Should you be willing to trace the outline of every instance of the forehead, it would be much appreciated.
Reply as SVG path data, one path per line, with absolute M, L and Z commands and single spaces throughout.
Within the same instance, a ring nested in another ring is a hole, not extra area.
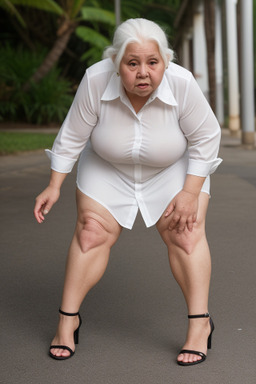
M 128 44 L 125 51 L 124 56 L 138 57 L 143 56 L 159 56 L 160 54 L 158 44 L 154 41 L 153 41 L 147 40 L 149 41 L 145 41 L 142 43 L 136 43 L 138 42 L 130 43 Z

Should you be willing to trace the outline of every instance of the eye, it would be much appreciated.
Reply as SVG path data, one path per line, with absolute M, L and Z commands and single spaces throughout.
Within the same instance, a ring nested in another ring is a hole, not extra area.
M 131 62 L 129 62 L 128 65 L 133 68 L 136 67 L 137 63 L 133 61 Z
M 153 66 L 157 64 L 157 61 L 155 60 L 151 60 L 149 64 L 152 66 Z

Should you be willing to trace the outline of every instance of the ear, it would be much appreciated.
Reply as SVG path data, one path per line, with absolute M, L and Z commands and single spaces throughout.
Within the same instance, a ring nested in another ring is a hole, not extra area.
M 167 64 L 168 62 L 167 67 L 168 65 L 171 60 L 171 54 L 168 54 L 166 55 L 167 59 Z

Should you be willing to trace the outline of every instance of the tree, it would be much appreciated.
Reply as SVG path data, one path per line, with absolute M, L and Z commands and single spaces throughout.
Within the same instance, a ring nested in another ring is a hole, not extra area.
M 55 66 L 58 60 L 66 48 L 71 36 L 78 26 L 83 21 L 98 21 L 107 23 L 113 26 L 115 25 L 115 16 L 113 12 L 93 7 L 83 7 L 87 0 L 62 0 L 62 7 L 53 0 L 46 0 L 42 1 L 34 0 L 0 0 L 0 6 L 8 12 L 15 16 L 24 28 L 27 25 L 22 17 L 21 13 L 16 6 L 31 7 L 44 11 L 51 12 L 58 17 L 58 27 L 56 33 L 56 38 L 52 47 L 39 67 L 28 81 L 24 85 L 23 89 L 27 91 L 30 87 L 32 82 L 38 82 Z M 97 46 L 103 42 L 105 43 L 109 41 L 98 33 L 98 34 L 91 28 L 87 27 L 87 30 L 80 30 L 77 34 L 85 40 L 92 42 Z
M 39 0 L 0 0 L 0 8 L 4 9 L 7 12 L 16 18 L 23 27 L 26 28 L 26 23 L 23 18 L 21 13 L 17 7 L 17 6 L 21 6 L 32 7 L 37 9 L 55 13 L 59 15 L 60 15 L 64 12 L 63 11 L 55 1 L 51 0 L 37 1 Z
M 97 9 L 97 13 L 95 8 L 83 7 L 86 0 L 67 0 L 63 2 L 62 14 L 59 23 L 59 27 L 56 33 L 56 39 L 51 49 L 48 53 L 41 65 L 34 74 L 25 85 L 24 88 L 25 90 L 29 88 L 31 82 L 37 82 L 44 77 L 57 62 L 59 58 L 64 51 L 69 41 L 71 36 L 81 21 L 91 19 L 102 20 L 108 21 L 112 19 L 110 14 L 106 11 Z M 79 15 L 82 10 L 81 17 Z

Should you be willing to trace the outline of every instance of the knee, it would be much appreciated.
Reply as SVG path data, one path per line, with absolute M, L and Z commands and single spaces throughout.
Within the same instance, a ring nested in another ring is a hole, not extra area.
M 191 232 L 186 229 L 182 233 L 178 233 L 176 230 L 172 230 L 166 229 L 163 234 L 162 232 L 162 237 L 164 241 L 171 253 L 176 252 L 174 251 L 180 250 L 188 255 L 191 255 L 195 250 L 197 246 L 202 240 L 205 236 L 205 233 L 202 227 L 194 226 L 193 231 Z
M 192 233 L 186 230 L 182 233 L 178 233 L 175 231 L 171 231 L 174 233 L 169 234 L 169 246 L 172 251 L 173 249 L 178 247 L 180 249 L 186 253 L 187 255 L 191 255 L 195 250 L 200 238 L 199 234 L 194 230 Z
M 79 246 L 82 252 L 85 253 L 92 249 L 93 249 L 105 244 L 107 245 L 109 242 L 109 235 L 103 225 L 94 218 L 85 218 L 82 222 L 78 223 L 77 232 L 77 238 Z

